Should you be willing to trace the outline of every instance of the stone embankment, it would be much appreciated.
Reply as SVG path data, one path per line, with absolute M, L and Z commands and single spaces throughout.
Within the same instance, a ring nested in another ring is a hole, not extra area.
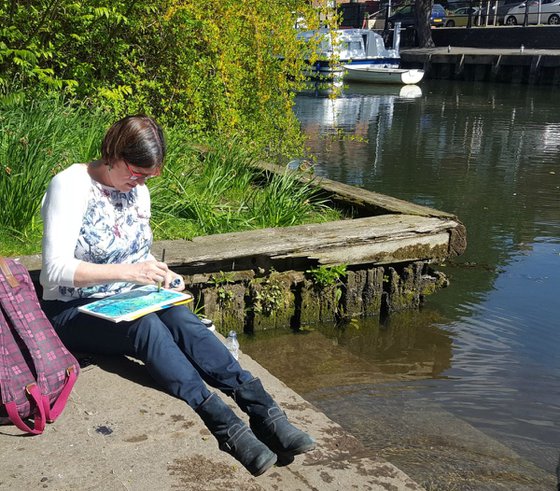
M 0 426 L 0 490 L 13 491 L 48 490 L 65 491 L 88 490 L 119 491 L 188 490 L 192 491 L 241 490 L 328 490 L 354 489 L 378 491 L 389 490 L 410 491 L 423 489 L 396 467 L 380 458 L 246 355 L 241 354 L 241 365 L 260 378 L 294 423 L 315 437 L 318 444 L 314 451 L 298 456 L 291 462 L 283 462 L 257 478 L 253 477 L 232 457 L 218 449 L 217 443 L 195 412 L 184 403 L 155 388 L 144 367 L 134 360 L 122 357 L 94 357 L 92 365 L 82 370 L 63 414 L 39 436 L 25 437 L 13 426 Z M 232 408 L 246 421 L 246 416 L 230 401 Z

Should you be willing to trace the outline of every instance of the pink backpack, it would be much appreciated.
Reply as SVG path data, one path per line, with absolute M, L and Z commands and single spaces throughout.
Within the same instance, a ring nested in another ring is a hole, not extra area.
M 25 432 L 38 435 L 43 432 L 46 422 L 53 422 L 63 410 L 79 372 L 79 364 L 62 343 L 41 308 L 31 279 L 26 268 L 17 262 L 0 257 L 0 424 L 12 423 Z M 32 426 L 25 421 L 27 419 L 34 419 Z

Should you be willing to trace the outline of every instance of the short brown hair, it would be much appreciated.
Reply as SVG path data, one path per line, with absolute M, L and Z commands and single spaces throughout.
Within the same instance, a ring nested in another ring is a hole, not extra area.
M 129 164 L 143 168 L 161 167 L 165 158 L 166 146 L 163 131 L 153 118 L 143 115 L 134 115 L 123 118 L 111 126 L 104 137 L 101 149 L 102 158 L 106 164 L 111 164 L 118 160 L 124 160 Z

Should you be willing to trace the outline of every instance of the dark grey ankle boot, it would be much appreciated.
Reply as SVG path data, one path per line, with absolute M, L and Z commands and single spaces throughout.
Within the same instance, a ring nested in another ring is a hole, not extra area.
M 252 475 L 257 476 L 262 474 L 275 464 L 277 457 L 269 448 L 256 438 L 251 430 L 216 394 L 211 394 L 196 410 L 209 429 L 218 441 L 220 449 L 230 454 L 240 462 Z
M 296 455 L 315 449 L 316 441 L 307 434 L 293 426 L 288 420 L 285 414 L 264 389 L 259 379 L 255 378 L 243 384 L 233 391 L 233 397 L 241 409 L 250 416 L 250 426 L 257 438 L 267 445 L 271 450 L 280 455 Z

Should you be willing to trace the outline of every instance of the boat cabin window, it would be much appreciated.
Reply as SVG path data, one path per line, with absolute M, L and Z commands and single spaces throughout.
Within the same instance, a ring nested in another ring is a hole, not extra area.
M 344 59 L 363 58 L 365 53 L 364 46 L 362 40 L 356 40 L 342 41 L 338 47 L 340 59 Z

